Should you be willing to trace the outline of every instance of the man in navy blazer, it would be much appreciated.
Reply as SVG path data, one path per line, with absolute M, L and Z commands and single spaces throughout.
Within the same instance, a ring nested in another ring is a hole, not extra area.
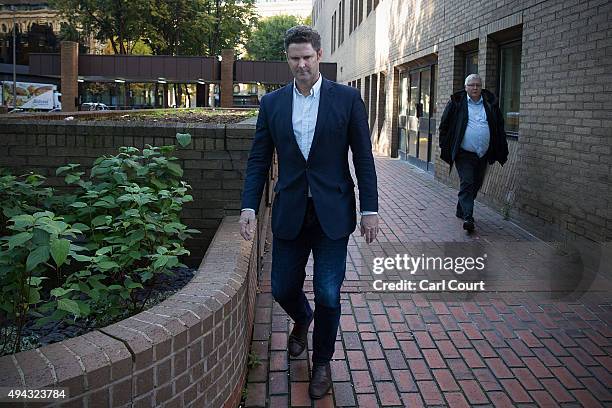
M 310 324 L 314 319 L 312 369 L 309 395 L 315 399 L 323 397 L 331 386 L 331 372 L 329 363 L 333 354 L 340 316 L 340 289 L 345 276 L 348 239 L 356 226 L 356 200 L 348 159 L 350 149 L 358 183 L 361 212 L 361 233 L 370 244 L 378 233 L 378 203 L 376 174 L 365 107 L 358 90 L 327 80 L 320 75 L 319 65 L 322 55 L 320 35 L 308 26 L 297 26 L 287 30 L 284 46 L 294 81 L 262 98 L 243 191 L 241 219 L 241 234 L 246 239 L 252 239 L 254 221 L 271 164 L 274 148 L 278 158 L 278 176 L 272 213 L 273 246 L 271 279 L 273 296 L 295 323 L 288 340 L 288 353 L 295 358 L 307 348 L 307 335 Z M 314 262 L 313 284 L 315 308 L 313 312 L 303 291 L 306 264 L 312 251 Z

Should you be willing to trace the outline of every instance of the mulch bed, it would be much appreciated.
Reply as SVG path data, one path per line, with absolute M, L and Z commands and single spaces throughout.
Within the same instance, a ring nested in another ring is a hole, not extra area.
M 30 318 L 24 328 L 21 343 L 21 351 L 37 348 L 45 345 L 62 341 L 66 339 L 76 337 L 99 328 L 127 318 L 134 314 L 126 310 L 124 314 L 113 321 L 108 320 L 102 321 L 79 319 L 73 323 L 59 322 L 51 322 L 41 326 L 35 326 L 35 318 Z M 148 297 L 143 310 L 149 309 L 156 304 L 160 303 L 185 286 L 195 275 L 196 269 L 188 268 L 176 268 L 173 276 L 161 274 L 158 277 L 155 285 L 149 295 L 149 288 L 139 289 L 135 290 L 136 298 L 140 304 Z

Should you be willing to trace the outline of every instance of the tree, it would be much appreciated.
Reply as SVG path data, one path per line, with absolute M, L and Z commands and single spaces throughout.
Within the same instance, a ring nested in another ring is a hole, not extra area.
M 142 0 L 50 0 L 51 7 L 59 11 L 62 16 L 67 19 L 70 25 L 86 35 L 93 34 L 96 39 L 103 43 L 109 41 L 115 54 L 128 54 L 131 47 L 130 44 L 134 43 L 141 37 L 144 24 L 145 11 L 148 1 Z
M 255 12 L 254 0 L 205 0 L 207 13 L 214 18 L 214 23 L 213 28 L 207 36 L 208 54 L 212 56 L 221 54 L 221 50 L 226 49 L 235 49 L 242 45 L 245 45 L 257 23 L 257 16 Z
M 223 48 L 235 48 L 244 44 L 256 22 L 254 0 L 50 0 L 51 6 L 59 11 L 62 17 L 77 31 L 86 35 L 91 34 L 103 44 L 109 43 L 113 54 L 130 54 L 134 50 L 146 51 L 138 41 L 147 45 L 155 55 L 218 55 Z
M 144 40 L 151 48 L 154 55 L 205 55 L 208 50 L 204 39 L 214 27 L 214 17 L 207 12 L 204 0 L 154 0 L 149 2 L 147 10 L 147 22 L 144 27 Z
M 279 15 L 260 20 L 255 31 L 247 43 L 245 47 L 248 53 L 249 59 L 275 61 L 282 61 L 286 59 L 284 51 L 284 37 L 287 30 L 296 25 L 300 24 L 300 20 L 296 16 L 284 15 Z

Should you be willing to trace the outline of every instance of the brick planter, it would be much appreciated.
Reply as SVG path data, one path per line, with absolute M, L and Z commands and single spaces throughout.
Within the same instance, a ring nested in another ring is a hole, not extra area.
M 0 358 L 0 387 L 34 388 L 69 387 L 70 398 L 57 405 L 50 403 L 44 406 L 77 407 L 206 407 L 237 406 L 240 400 L 253 324 L 254 306 L 256 291 L 258 256 L 258 240 L 247 242 L 240 237 L 237 217 L 225 217 L 217 231 L 192 281 L 179 292 L 155 307 L 122 321 L 75 338 L 39 348 Z M 261 226 L 266 225 L 268 211 L 263 211 Z

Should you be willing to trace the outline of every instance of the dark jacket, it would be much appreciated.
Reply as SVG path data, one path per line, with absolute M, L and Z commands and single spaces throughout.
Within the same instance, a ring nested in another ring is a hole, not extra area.
M 293 82 L 278 90 L 262 97 L 252 149 L 248 161 L 241 208 L 258 208 L 271 163 L 273 150 L 276 149 L 278 160 L 278 180 L 274 188 L 275 194 L 272 216 L 272 230 L 276 237 L 289 240 L 295 239 L 301 228 L 306 212 L 309 187 L 320 224 L 324 233 L 331 239 L 338 239 L 350 235 L 356 228 L 356 207 L 354 185 L 349 166 L 348 153 L 350 148 L 359 188 L 360 207 L 362 211 L 378 211 L 377 181 L 365 106 L 357 90 L 322 78 L 318 113 L 313 140 L 308 159 L 304 159 L 295 138 L 292 123 Z
M 441 149 L 441 159 L 448 163 L 451 169 L 464 137 L 468 121 L 467 93 L 464 89 L 453 94 L 446 106 L 441 119 L 439 129 L 439 145 Z M 502 114 L 498 104 L 498 98 L 490 91 L 483 89 L 482 95 L 489 128 L 490 136 L 489 148 L 486 154 L 488 163 L 492 164 L 497 160 L 502 166 L 507 161 L 508 153 L 508 147 L 504 127 L 504 123 Z

